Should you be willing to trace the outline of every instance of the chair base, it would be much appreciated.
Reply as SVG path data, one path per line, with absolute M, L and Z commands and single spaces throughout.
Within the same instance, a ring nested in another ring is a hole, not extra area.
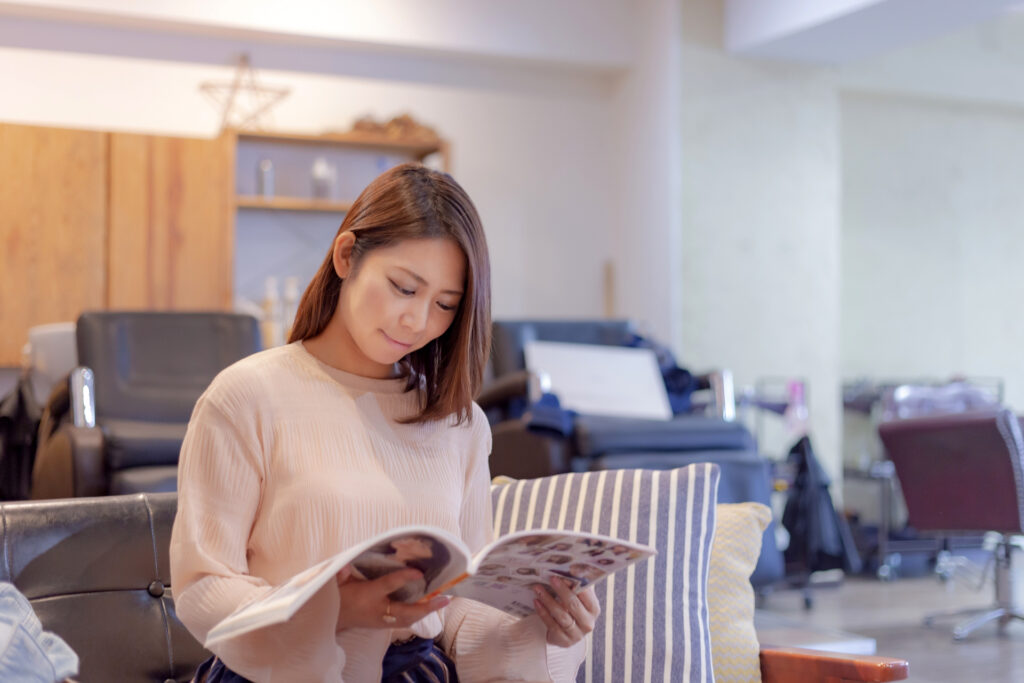
M 998 620 L 998 630 L 1000 634 L 1004 633 L 1007 624 L 1014 620 L 1024 621 L 1024 561 L 1020 540 L 1006 535 L 1001 535 L 993 550 L 993 554 L 990 563 L 994 565 L 995 604 L 988 607 L 963 609 L 944 612 L 933 613 L 924 617 L 924 626 L 931 626 L 937 618 L 971 617 L 953 627 L 952 634 L 954 641 L 962 641 L 973 631 L 990 622 Z
M 1016 612 L 1004 607 L 984 607 L 950 611 L 931 614 L 923 618 L 925 626 L 931 626 L 936 619 L 961 617 L 975 615 L 970 618 L 957 624 L 952 631 L 952 636 L 955 641 L 965 640 L 972 631 L 994 620 L 999 620 L 998 629 L 1000 633 L 1004 632 L 1006 625 L 1014 619 L 1024 621 L 1024 612 Z

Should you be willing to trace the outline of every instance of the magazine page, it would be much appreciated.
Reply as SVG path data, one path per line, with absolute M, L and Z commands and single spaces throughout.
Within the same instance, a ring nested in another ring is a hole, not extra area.
M 351 564 L 355 579 L 372 580 L 401 569 L 414 568 L 423 572 L 423 578 L 405 585 L 390 595 L 393 601 L 413 602 L 465 572 L 470 559 L 463 543 L 457 538 L 441 529 L 429 527 L 402 527 L 373 538 L 304 570 L 259 599 L 235 611 L 211 629 L 204 643 L 207 648 L 219 642 L 261 628 L 286 621 L 345 566 Z
M 539 583 L 549 590 L 552 577 L 564 578 L 577 591 L 656 553 L 652 547 L 597 535 L 556 530 L 527 530 L 502 537 L 479 552 L 470 570 L 471 576 L 450 590 L 452 594 L 484 602 L 516 616 L 525 617 L 534 613 L 534 586 Z

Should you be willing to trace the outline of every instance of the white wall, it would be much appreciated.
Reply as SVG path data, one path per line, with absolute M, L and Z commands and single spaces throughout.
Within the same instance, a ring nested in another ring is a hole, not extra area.
M 681 279 L 681 140 L 679 122 L 681 107 L 681 55 L 682 19 L 681 4 L 673 0 L 653 0 L 637 4 L 635 20 L 637 50 L 629 73 L 616 81 L 615 111 L 612 165 L 608 169 L 622 198 L 613 230 L 615 277 L 614 314 L 635 320 L 644 332 L 678 350 L 681 342 L 679 303 Z
M 1020 0 L 855 0 L 726 0 L 728 9 L 727 38 L 730 50 L 747 55 L 815 64 L 846 64 L 878 55 L 1000 15 Z
M 60 19 L 143 29 L 160 29 L 182 34 L 198 34 L 290 42 L 295 45 L 372 46 L 376 51 L 406 54 L 441 53 L 499 60 L 527 60 L 539 63 L 571 64 L 598 69 L 627 67 L 632 49 L 622 30 L 630 24 L 630 4 L 621 0 L 517 0 L 513 2 L 472 2 L 465 0 L 374 0 L 370 2 L 347 2 L 335 0 L 292 0 L 285 2 L 266 0 L 7 0 L 0 2 L 0 13 L 31 18 Z
M 842 368 L 844 377 L 901 378 L 925 377 L 946 378 L 956 373 L 1005 378 L 1008 404 L 1024 409 L 1024 369 L 1019 356 L 1024 344 L 1024 318 L 1015 311 L 1024 296 L 1024 281 L 1019 272 L 1024 259 L 1024 108 L 965 104 L 940 100 L 850 93 L 843 97 L 843 219 Z
M 839 237 L 839 114 L 837 89 L 831 72 L 815 68 L 752 62 L 725 55 L 720 43 L 721 10 L 713 0 L 698 0 L 684 5 L 683 116 L 682 346 L 686 363 L 695 368 L 721 366 L 733 368 L 738 386 L 769 376 L 803 377 L 808 381 L 812 437 L 825 468 L 836 477 L 840 474 L 839 431 Z M 783 444 L 763 444 L 770 449 Z

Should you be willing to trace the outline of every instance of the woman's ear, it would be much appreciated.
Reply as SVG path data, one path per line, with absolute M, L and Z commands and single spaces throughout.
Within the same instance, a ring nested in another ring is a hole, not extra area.
M 346 231 L 339 234 L 335 239 L 332 258 L 335 271 L 339 278 L 343 279 L 348 276 L 352 268 L 352 252 L 355 241 L 355 234 L 351 231 Z

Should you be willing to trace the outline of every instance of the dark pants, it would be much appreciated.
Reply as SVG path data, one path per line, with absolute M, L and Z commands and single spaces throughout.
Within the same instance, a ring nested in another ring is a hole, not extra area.
M 381 683 L 433 683 L 437 681 L 444 683 L 459 683 L 454 664 L 437 645 L 435 641 L 421 638 L 415 638 L 407 642 L 391 645 L 384 656 Z M 212 657 L 200 665 L 193 679 L 193 683 L 251 683 L 249 680 L 227 668 L 219 658 Z

